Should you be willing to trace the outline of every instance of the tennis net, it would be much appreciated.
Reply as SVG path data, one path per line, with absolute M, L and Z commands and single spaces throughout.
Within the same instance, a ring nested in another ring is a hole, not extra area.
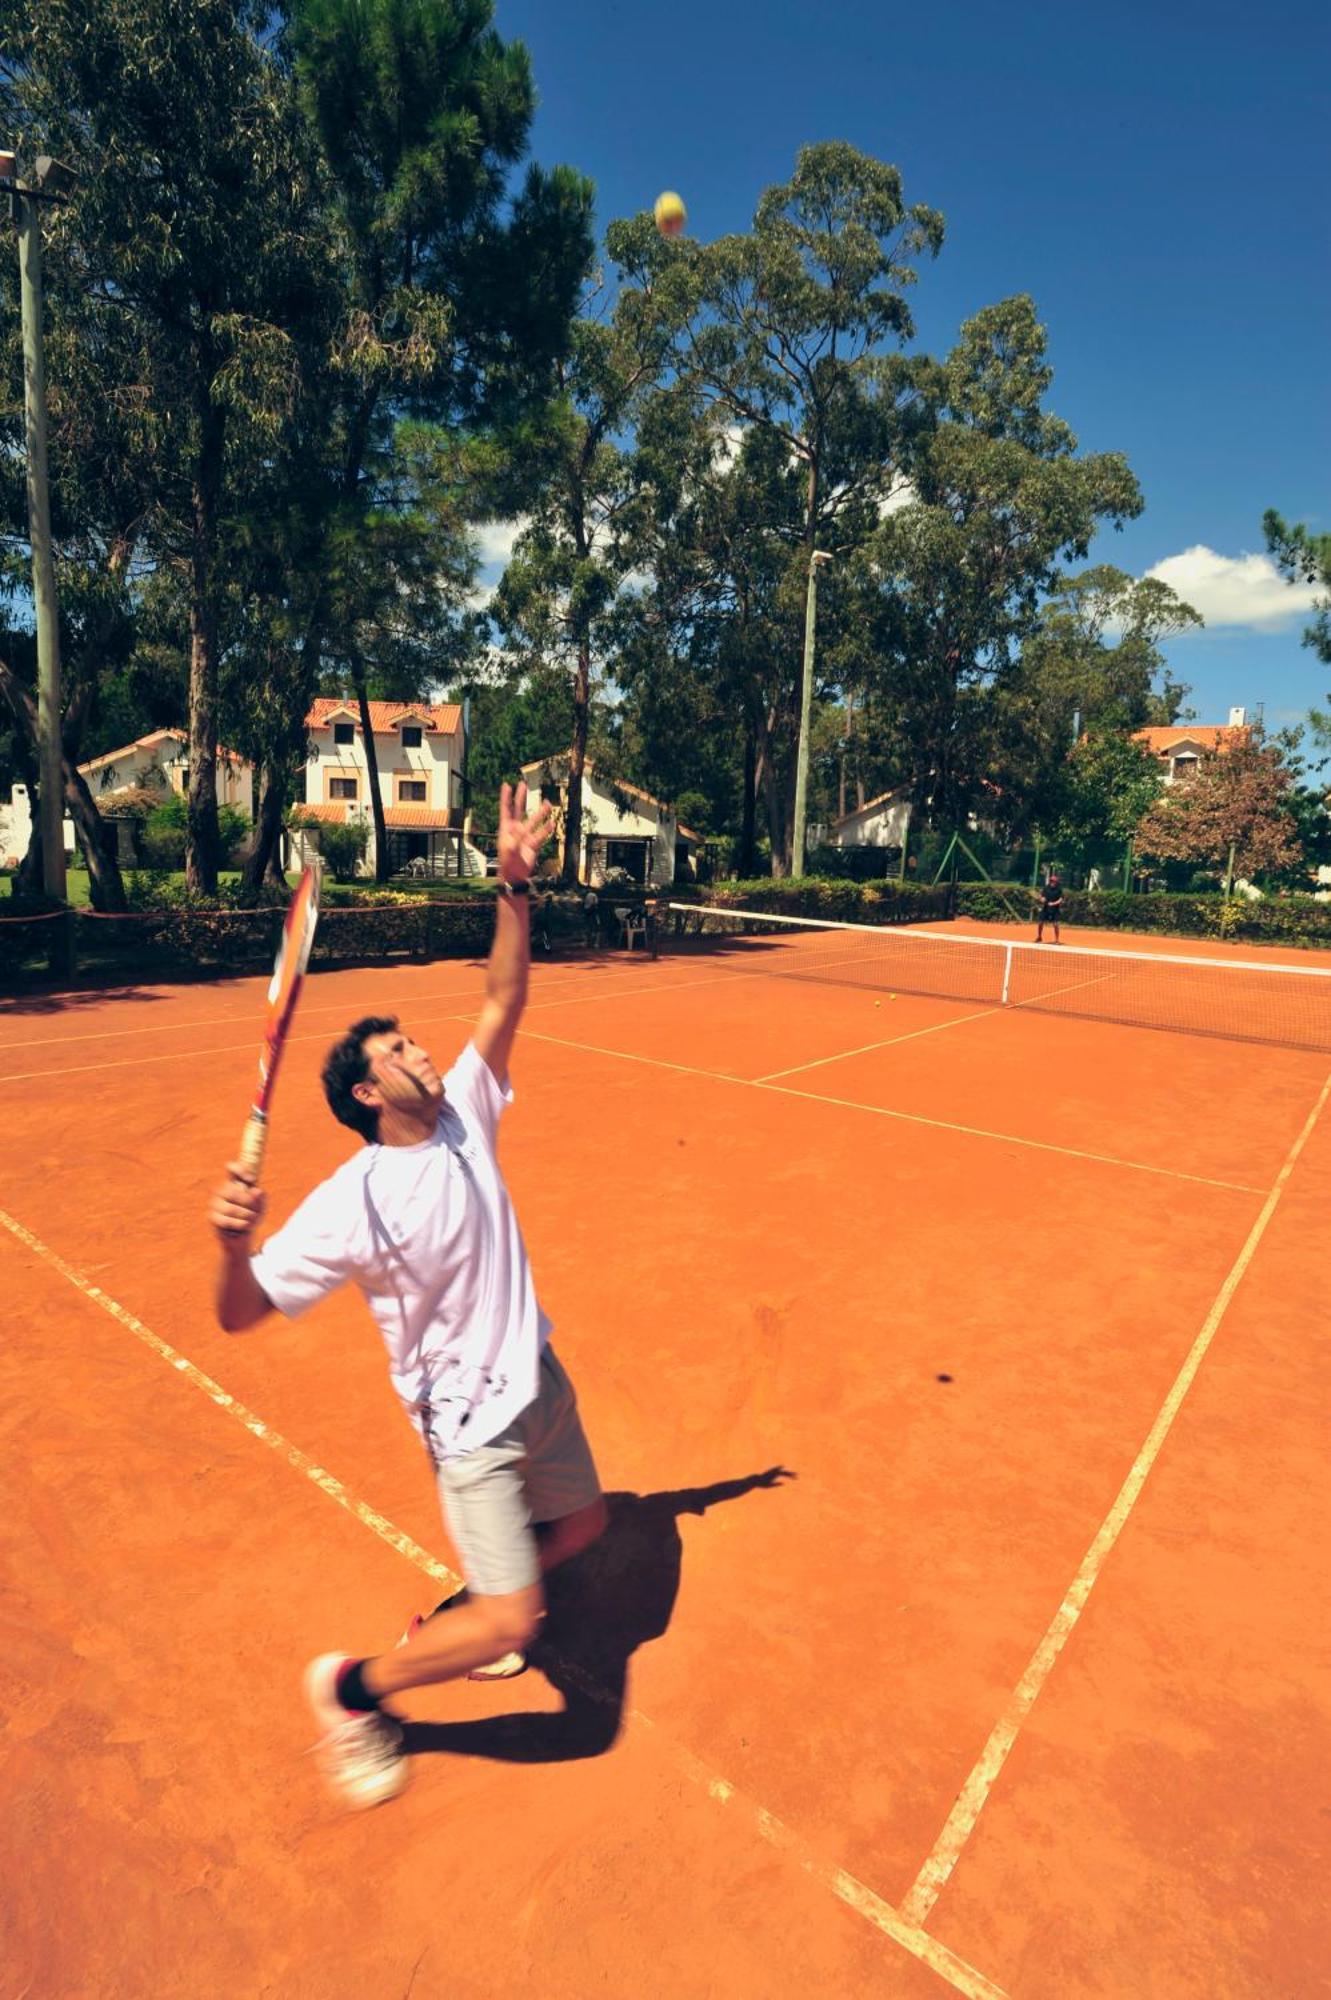
M 863 925 L 671 903 L 661 948 L 673 956 L 704 957 L 739 973 L 845 985 L 1114 1022 L 1127 1025 L 1331 1052 L 1331 971 L 1319 966 L 1272 966 L 1248 961 L 997 940 L 915 927 Z

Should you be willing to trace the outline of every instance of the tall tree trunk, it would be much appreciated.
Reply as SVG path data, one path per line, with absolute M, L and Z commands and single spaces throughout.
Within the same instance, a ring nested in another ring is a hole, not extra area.
M 38 811 L 38 789 L 35 780 L 29 784 L 29 797 L 31 812 L 31 828 L 28 848 L 15 875 L 12 893 L 15 897 L 27 902 L 44 900 L 44 877 L 43 850 L 40 819 Z
M 369 794 L 375 832 L 375 877 L 377 882 L 386 883 L 390 878 L 390 859 L 388 851 L 386 819 L 382 794 L 364 661 L 358 651 L 352 649 L 349 659 L 354 689 L 358 703 L 368 778 Z
M 64 782 L 64 801 L 78 834 L 89 872 L 91 897 L 94 909 L 104 913 L 123 913 L 128 907 L 117 854 L 104 847 L 106 828 L 86 783 L 76 767 L 66 759 L 63 764 Z
M 781 772 L 775 753 L 777 712 L 774 706 L 764 718 L 763 729 L 764 800 L 766 807 L 770 853 L 770 874 L 779 880 L 789 875 L 789 856 L 786 843 L 787 833 L 783 809 L 787 784 L 785 774 Z
M 573 737 L 570 753 L 564 832 L 564 846 L 561 870 L 561 884 L 571 887 L 579 882 L 582 839 L 582 789 L 589 721 L 590 687 L 590 639 L 584 635 L 579 642 L 574 687 Z
M 189 719 L 189 774 L 186 861 L 186 885 L 193 891 L 214 896 L 217 890 L 219 837 L 216 785 L 217 729 L 217 669 L 213 590 L 213 562 L 217 512 L 221 488 L 224 417 L 213 405 L 204 390 L 199 413 L 200 439 L 192 495 L 193 521 L 191 563 Z
M 805 683 L 811 680 L 816 662 L 816 632 L 810 629 L 806 618 L 801 639 L 799 676 L 795 688 L 791 735 L 793 751 L 786 786 L 786 797 L 776 805 L 776 817 L 785 821 L 782 831 L 780 874 L 788 875 L 793 862 L 793 838 L 798 777 L 798 751 Z M 813 554 L 816 546 L 820 484 L 818 458 L 814 456 L 809 460 L 806 478 L 804 541 L 806 591 L 812 588 Z M 773 839 L 773 874 L 777 873 L 777 842 Z M 807 835 L 807 792 L 806 788 L 806 827 L 801 839 Z M 810 686 L 810 702 L 815 690 Z
M 256 895 L 260 886 L 276 872 L 277 879 L 281 880 L 281 842 L 286 795 L 286 765 L 272 758 L 265 758 L 259 773 L 259 801 L 253 842 L 242 873 L 242 890 L 247 898 Z
M 751 709 L 746 708 L 744 730 L 742 816 L 738 863 L 740 879 L 750 880 L 755 873 L 756 810 L 758 771 L 758 753 L 756 724 Z
M 326 579 L 319 584 L 300 649 L 299 673 L 294 685 L 275 668 L 270 677 L 275 725 L 263 767 L 259 814 L 254 842 L 243 873 L 243 887 L 246 897 L 254 896 L 265 879 L 284 885 L 283 861 L 284 811 L 293 776 L 305 762 L 307 751 L 306 723 L 329 610 L 329 594 Z

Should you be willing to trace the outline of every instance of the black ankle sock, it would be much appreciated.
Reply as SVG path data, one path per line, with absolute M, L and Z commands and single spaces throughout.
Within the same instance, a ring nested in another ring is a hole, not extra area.
M 366 1659 L 346 1663 L 339 1671 L 335 1687 L 336 1698 L 341 1706 L 353 1711 L 362 1712 L 378 1711 L 381 1706 L 380 1699 L 369 1691 L 362 1678 L 362 1670 L 370 1662 Z

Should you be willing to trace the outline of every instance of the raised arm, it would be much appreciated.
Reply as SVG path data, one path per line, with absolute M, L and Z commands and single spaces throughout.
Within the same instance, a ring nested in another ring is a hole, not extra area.
M 501 787 L 497 849 L 500 888 L 493 945 L 488 963 L 486 997 L 473 1038 L 476 1048 L 500 1085 L 506 1081 L 513 1041 L 526 1000 L 530 959 L 530 894 L 512 895 L 508 889 L 529 884 L 541 849 L 553 830 L 553 809 L 543 801 L 528 815 L 526 785 L 519 783 L 515 794 L 507 784 Z

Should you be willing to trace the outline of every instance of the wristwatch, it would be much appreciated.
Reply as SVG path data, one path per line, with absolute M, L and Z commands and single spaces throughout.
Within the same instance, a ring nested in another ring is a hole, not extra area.
M 530 882 L 525 880 L 516 882 L 501 879 L 499 883 L 499 892 L 509 897 L 527 897 L 530 893 Z

